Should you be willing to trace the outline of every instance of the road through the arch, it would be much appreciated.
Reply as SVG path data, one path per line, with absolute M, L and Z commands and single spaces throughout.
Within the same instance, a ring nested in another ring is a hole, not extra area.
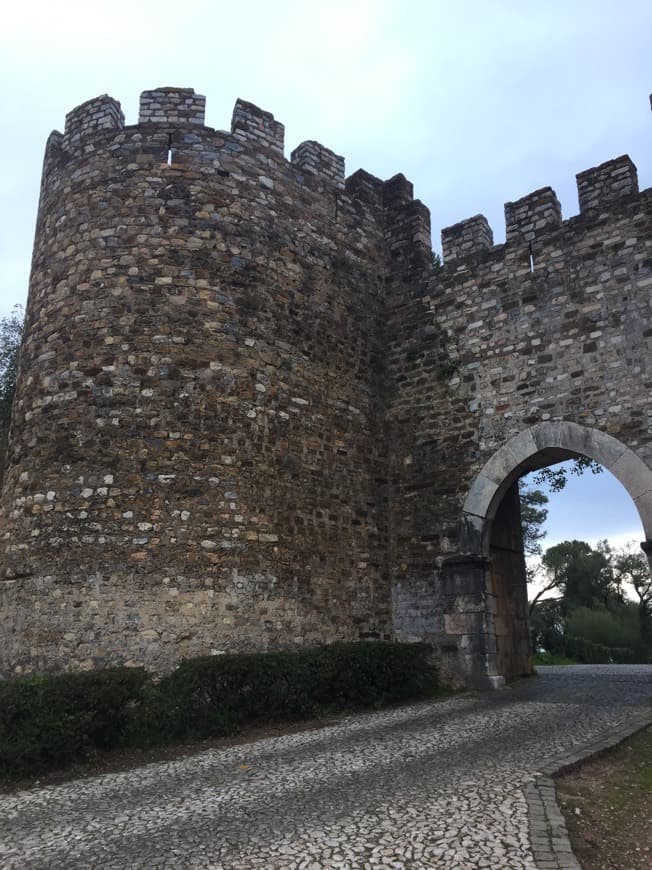
M 225 868 L 301 868 L 307 870 L 338 868 L 535 868 L 524 791 L 549 761 L 598 738 L 601 733 L 627 723 L 647 710 L 652 720 L 652 666 L 588 666 L 542 669 L 539 677 L 492 694 L 473 694 L 347 719 L 332 727 L 273 738 L 133 770 L 0 797 L 0 867 L 5 868 Z

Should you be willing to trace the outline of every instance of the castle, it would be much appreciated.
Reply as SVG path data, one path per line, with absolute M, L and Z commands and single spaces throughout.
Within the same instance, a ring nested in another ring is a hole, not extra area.
M 184 657 L 364 638 L 426 640 L 436 645 L 445 671 L 460 683 L 490 686 L 531 670 L 517 480 L 526 471 L 582 454 L 601 462 L 624 484 L 638 508 L 647 541 L 652 540 L 652 190 L 639 192 L 636 169 L 626 155 L 577 175 L 580 215 L 564 221 L 553 189 L 545 188 L 506 205 L 506 243 L 497 246 L 481 214 L 443 231 L 443 267 L 432 258 L 428 212 L 402 174 L 385 182 L 361 170 L 345 179 L 343 159 L 315 141 L 303 142 L 285 159 L 283 126 L 270 114 L 238 99 L 229 133 L 204 126 L 205 99 L 191 89 L 163 88 L 142 93 L 138 125 L 126 126 L 119 102 L 105 95 L 77 107 L 47 142 L 25 326 L 0 513 L 0 675 L 138 663 L 163 671 Z

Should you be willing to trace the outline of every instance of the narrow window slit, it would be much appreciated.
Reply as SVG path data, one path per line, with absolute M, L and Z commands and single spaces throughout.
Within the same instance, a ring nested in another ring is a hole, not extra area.
M 169 133 L 168 140 L 167 163 L 168 166 L 172 165 L 173 154 L 172 143 L 172 137 Z
M 530 273 L 533 273 L 534 269 L 534 260 L 533 255 L 532 244 L 530 241 L 528 244 L 529 255 L 529 259 Z

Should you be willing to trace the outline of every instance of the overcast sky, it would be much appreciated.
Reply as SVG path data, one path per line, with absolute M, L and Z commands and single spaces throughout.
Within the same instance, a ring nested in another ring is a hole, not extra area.
M 401 171 L 414 183 L 415 193 L 432 210 L 433 246 L 439 248 L 439 229 L 480 212 L 488 217 L 497 242 L 504 241 L 503 204 L 548 184 L 557 191 L 565 218 L 577 213 L 575 173 L 627 152 L 638 166 L 640 188 L 652 186 L 652 121 L 648 96 L 652 88 L 652 2 L 648 0 L 547 0 L 535 3 L 528 0 L 356 0 L 235 2 L 219 0 L 110 0 L 29 2 L 7 3 L 0 17 L 1 156 L 0 316 L 25 300 L 44 146 L 51 129 L 63 130 L 65 114 L 81 102 L 106 92 L 121 101 L 127 123 L 136 123 L 140 91 L 161 85 L 191 87 L 207 96 L 207 124 L 228 130 L 234 101 L 240 96 L 272 112 L 286 127 L 286 156 L 303 139 L 316 139 L 346 158 L 347 175 L 361 167 L 383 179 Z M 631 501 L 623 496 L 618 517 L 630 516 L 635 538 L 641 535 Z M 614 506 L 618 491 L 610 492 L 602 500 Z

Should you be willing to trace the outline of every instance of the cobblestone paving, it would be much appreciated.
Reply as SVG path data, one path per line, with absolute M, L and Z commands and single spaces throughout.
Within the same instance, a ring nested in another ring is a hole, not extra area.
M 647 709 L 652 714 L 652 666 L 589 666 L 541 669 L 541 677 L 492 694 L 470 695 L 350 718 L 328 728 L 274 738 L 125 772 L 0 797 L 0 868 L 242 868 L 292 868 L 308 870 L 327 868 L 535 868 L 526 794 L 553 759 L 571 754 L 609 730 L 625 726 Z M 537 854 L 538 867 L 565 866 L 546 859 Z

